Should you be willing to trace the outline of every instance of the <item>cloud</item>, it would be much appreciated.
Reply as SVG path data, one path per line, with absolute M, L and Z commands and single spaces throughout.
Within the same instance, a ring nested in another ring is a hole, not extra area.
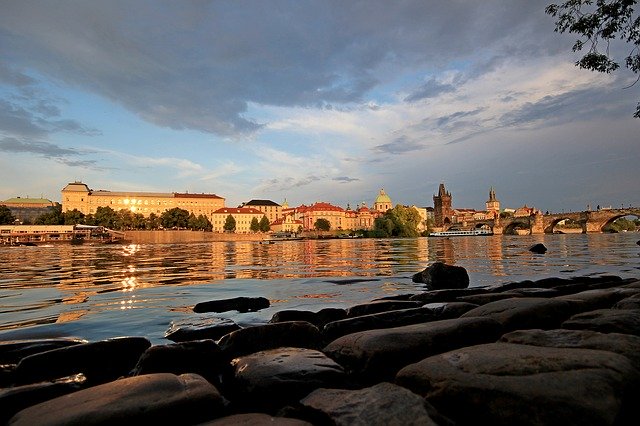
M 446 83 L 440 83 L 433 77 L 428 80 L 421 86 L 415 91 L 409 95 L 404 99 L 407 102 L 414 102 L 428 98 L 436 97 L 444 93 L 454 92 L 456 89 L 454 85 Z
M 15 153 L 31 153 L 43 155 L 49 157 L 62 157 L 70 155 L 77 155 L 80 153 L 73 149 L 63 148 L 47 142 L 24 142 L 15 138 L 7 137 L 0 140 L 0 151 Z
M 356 181 L 360 181 L 361 180 L 357 178 L 353 178 L 346 176 L 340 176 L 342 177 L 338 177 L 331 179 L 334 181 L 342 183 L 348 183 Z
M 414 151 L 418 151 L 423 150 L 426 146 L 425 144 L 412 139 L 404 135 L 396 138 L 391 142 L 384 144 L 378 145 L 373 148 L 373 151 L 377 153 L 390 154 L 398 155 L 399 154 L 403 154 Z

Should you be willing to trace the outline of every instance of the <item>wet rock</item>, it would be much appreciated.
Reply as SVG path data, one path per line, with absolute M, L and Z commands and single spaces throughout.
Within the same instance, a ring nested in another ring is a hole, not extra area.
M 80 390 L 85 386 L 86 378 L 82 375 L 78 375 L 52 381 L 0 389 L 0 420 L 0 424 L 5 424 L 16 413 L 26 408 L 54 398 Z
M 578 330 L 590 330 L 605 333 L 617 333 L 630 334 L 640 336 L 640 310 L 614 309 L 602 309 L 576 314 L 562 324 L 562 328 Z
M 617 302 L 625 297 L 625 294 L 618 289 L 597 289 L 593 290 L 589 290 L 567 295 L 556 297 L 555 300 L 568 300 L 580 302 L 582 311 L 588 311 L 605 308 L 610 308 Z
M 164 337 L 175 342 L 180 342 L 194 340 L 212 339 L 216 340 L 224 335 L 241 328 L 233 320 L 225 318 L 215 317 L 201 318 L 201 317 L 172 321 L 169 328 L 165 333 Z
M 608 281 L 597 281 L 575 282 L 554 287 L 558 291 L 559 295 L 568 295 L 590 290 L 602 289 L 606 289 L 611 288 L 620 287 L 626 284 L 626 282 L 622 280 L 610 280 Z
M 167 345 L 159 345 L 148 348 L 141 356 L 131 375 L 141 375 L 155 373 L 172 373 L 178 375 L 186 373 L 192 373 L 200 375 L 212 383 L 216 382 L 219 374 L 223 373 L 228 366 L 229 360 L 222 352 L 219 346 L 212 340 L 199 340 Z
M 347 309 L 347 318 L 351 318 L 359 316 L 372 314 L 389 311 L 406 309 L 419 307 L 423 303 L 415 301 L 386 301 L 375 301 L 364 304 L 353 306 Z
M 82 373 L 92 385 L 113 380 L 126 375 L 133 369 L 142 353 L 151 346 L 150 341 L 142 337 L 123 337 L 65 347 L 31 355 L 22 359 L 17 366 L 14 374 L 16 383 L 24 384 L 55 379 Z
M 364 381 L 371 382 L 390 379 L 402 367 L 432 355 L 460 347 L 481 343 L 495 341 L 503 333 L 499 323 L 489 318 L 461 318 L 385 329 L 371 330 L 354 333 L 343 336 L 328 344 L 322 351 Z
M 640 295 L 636 295 L 634 296 L 628 297 L 617 302 L 613 307 L 615 309 L 635 309 L 640 310 Z
M 339 387 L 345 383 L 346 377 L 342 367 L 322 353 L 316 350 L 300 348 L 279 348 L 255 353 L 234 359 L 232 364 L 235 368 L 232 387 L 234 391 L 233 403 L 242 407 L 271 409 L 280 407 L 289 403 L 296 402 L 310 392 L 321 387 Z
M 460 302 L 464 302 L 473 304 L 478 305 L 483 305 L 492 302 L 500 300 L 514 298 L 523 297 L 523 295 L 519 293 L 511 292 L 505 292 L 501 293 L 489 293 L 458 297 L 456 300 Z
M 218 342 L 219 346 L 229 358 L 233 358 L 255 352 L 282 347 L 296 347 L 312 349 L 317 349 L 320 347 L 322 338 L 320 332 L 317 327 L 309 323 L 301 321 L 294 321 L 290 322 L 286 322 L 262 325 L 244 328 L 225 335 Z
M 545 245 L 541 243 L 538 243 L 529 248 L 529 251 L 538 254 L 542 254 L 546 253 L 548 249 L 547 249 Z
M 228 416 L 202 423 L 198 426 L 311 426 L 311 423 L 299 419 L 282 417 L 275 417 L 262 413 L 245 413 Z
M 546 329 L 559 328 L 560 324 L 576 312 L 576 302 L 555 299 L 533 298 L 511 298 L 488 303 L 471 310 L 461 316 L 461 318 L 483 317 L 487 318 L 491 318 L 501 324 L 505 331 L 511 331 L 519 329 Z
M 396 300 L 405 301 L 410 300 L 414 295 L 415 297 L 416 293 L 410 293 L 406 294 L 403 294 L 388 296 L 381 297 L 376 299 L 373 300 L 375 301 L 388 300 Z
M 336 321 L 326 324 L 322 331 L 323 336 L 325 341 L 329 342 L 341 336 L 352 333 L 365 330 L 390 328 L 412 324 L 428 322 L 436 319 L 433 309 L 423 308 L 413 308 L 370 314 Z
M 451 265 L 447 265 L 441 262 L 434 262 L 434 263 L 421 272 L 418 273 L 413 276 L 413 282 L 426 284 L 427 288 L 430 290 L 453 289 L 461 289 L 469 287 L 469 277 L 465 268 Z
M 470 303 L 464 302 L 449 302 L 451 303 L 432 304 L 428 304 L 423 306 L 424 308 L 428 308 L 432 310 L 435 316 L 438 320 L 451 319 L 458 318 L 465 313 L 477 307 L 478 305 Z
M 635 367 L 640 371 L 640 337 L 632 335 L 616 333 L 601 333 L 588 330 L 579 330 L 556 329 L 552 330 L 520 330 L 508 333 L 502 336 L 500 342 L 539 346 L 563 348 L 578 348 L 603 350 L 617 353 L 625 356 L 630 359 Z
M 626 357 L 610 352 L 587 349 L 570 349 L 541 347 L 503 343 L 494 343 L 463 348 L 428 358 L 404 368 L 397 374 L 396 383 L 424 396 L 438 411 L 460 424 L 521 425 L 540 424 L 634 424 L 640 414 L 637 402 L 640 374 Z
M 457 289 L 439 290 L 427 291 L 423 293 L 417 294 L 411 297 L 410 300 L 420 301 L 426 303 L 454 302 L 459 297 L 460 297 L 478 294 L 484 294 L 488 292 L 487 288 L 477 287 L 475 288 Z
M 11 420 L 9 424 L 16 425 L 54 425 L 70 424 L 85 425 L 108 424 L 192 424 L 208 420 L 221 414 L 223 407 L 223 400 L 216 388 L 200 376 L 189 374 L 178 376 L 163 373 L 131 377 L 96 386 L 56 398 L 20 411 Z
M 522 297 L 554 297 L 559 295 L 559 293 L 556 289 L 550 288 L 551 289 L 532 287 L 526 288 L 518 288 L 512 289 L 507 292 L 503 292 L 502 294 L 508 294 L 519 295 Z
M 294 310 L 287 310 L 279 311 L 274 314 L 269 322 L 272 323 L 292 321 L 306 321 L 321 329 L 324 325 L 330 322 L 340 320 L 346 318 L 347 314 L 346 309 L 336 308 L 324 308 L 317 312 Z
M 50 338 L 46 339 L 18 340 L 0 342 L 0 364 L 17 364 L 23 358 L 27 356 L 46 351 L 80 344 L 88 342 L 86 340 L 74 338 Z
M 324 327 L 327 323 L 343 319 L 347 317 L 347 313 L 345 309 L 337 308 L 324 308 L 317 312 L 315 322 L 312 323 L 319 328 Z
M 263 297 L 237 297 L 234 298 L 201 302 L 194 306 L 193 311 L 197 313 L 214 312 L 222 312 L 233 311 L 235 310 L 242 313 L 261 310 L 269 307 L 270 305 L 269 300 Z
M 423 398 L 402 387 L 389 383 L 384 382 L 374 386 L 358 390 L 328 389 L 317 389 L 300 401 L 302 405 L 322 413 L 329 419 L 331 424 L 349 426 L 426 425 L 434 425 L 438 424 L 428 415 L 427 404 Z

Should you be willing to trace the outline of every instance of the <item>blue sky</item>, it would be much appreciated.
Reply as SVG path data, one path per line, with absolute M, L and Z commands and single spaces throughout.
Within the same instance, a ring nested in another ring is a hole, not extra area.
M 492 185 L 504 207 L 534 206 L 544 210 L 582 210 L 588 205 L 639 205 L 640 120 L 631 118 L 640 93 L 629 71 L 604 76 L 575 68 L 574 37 L 553 33 L 553 19 L 543 13 L 547 1 L 237 1 L 22 1 L 3 2 L 0 15 L 0 200 L 16 196 L 41 196 L 59 201 L 61 188 L 68 182 L 80 179 L 94 189 L 217 193 L 232 206 L 256 197 L 298 204 L 324 200 L 340 205 L 372 202 L 381 187 L 398 203 L 429 206 L 440 181 L 452 192 L 454 207 L 482 208 Z M 612 53 L 625 55 L 625 46 L 613 45 Z

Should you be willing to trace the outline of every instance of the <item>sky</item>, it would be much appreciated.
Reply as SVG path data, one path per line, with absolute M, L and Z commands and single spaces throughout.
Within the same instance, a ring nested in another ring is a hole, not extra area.
M 550 0 L 305 1 L 109 0 L 9 0 L 0 4 L 0 200 L 17 196 L 43 197 L 60 202 L 60 191 L 68 182 L 82 181 L 94 190 L 211 193 L 224 197 L 228 207 L 256 198 L 294 205 L 325 201 L 344 207 L 365 202 L 370 206 L 382 187 L 395 204 L 430 206 L 441 182 L 453 194 L 453 207 L 482 209 L 492 186 L 503 207 L 533 206 L 545 211 L 576 211 L 595 206 L 640 206 L 640 121 L 632 116 L 640 96 L 640 84 L 630 87 L 637 77 L 624 68 L 607 76 L 574 67 L 579 55 L 570 51 L 576 36 L 554 33 L 554 19 L 543 12 Z M 625 56 L 627 46 L 613 44 L 610 54 Z

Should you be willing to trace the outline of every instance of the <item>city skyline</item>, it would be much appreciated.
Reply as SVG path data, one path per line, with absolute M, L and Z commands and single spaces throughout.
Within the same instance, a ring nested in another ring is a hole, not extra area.
M 340 206 L 372 201 L 380 188 L 384 188 L 396 204 L 429 206 L 440 182 L 446 183 L 456 206 L 482 209 L 490 187 L 494 187 L 503 206 L 518 207 L 525 204 L 549 211 L 577 211 L 596 206 L 640 205 L 637 171 L 640 149 L 637 135 L 640 121 L 631 118 L 639 95 L 633 74 L 624 70 L 608 75 L 581 70 L 573 65 L 578 56 L 570 52 L 575 37 L 554 33 L 554 20 L 543 12 L 549 1 L 505 1 L 481 2 L 408 1 L 390 8 L 387 2 L 280 1 L 200 2 L 58 2 L 54 8 L 44 1 L 10 2 L 2 7 L 0 33 L 0 199 L 41 195 L 57 202 L 65 182 L 87 181 L 92 188 L 125 191 L 212 193 L 224 196 L 231 207 L 252 199 L 287 200 L 292 206 L 324 200 Z M 613 44 L 612 54 L 626 53 L 624 46 Z

